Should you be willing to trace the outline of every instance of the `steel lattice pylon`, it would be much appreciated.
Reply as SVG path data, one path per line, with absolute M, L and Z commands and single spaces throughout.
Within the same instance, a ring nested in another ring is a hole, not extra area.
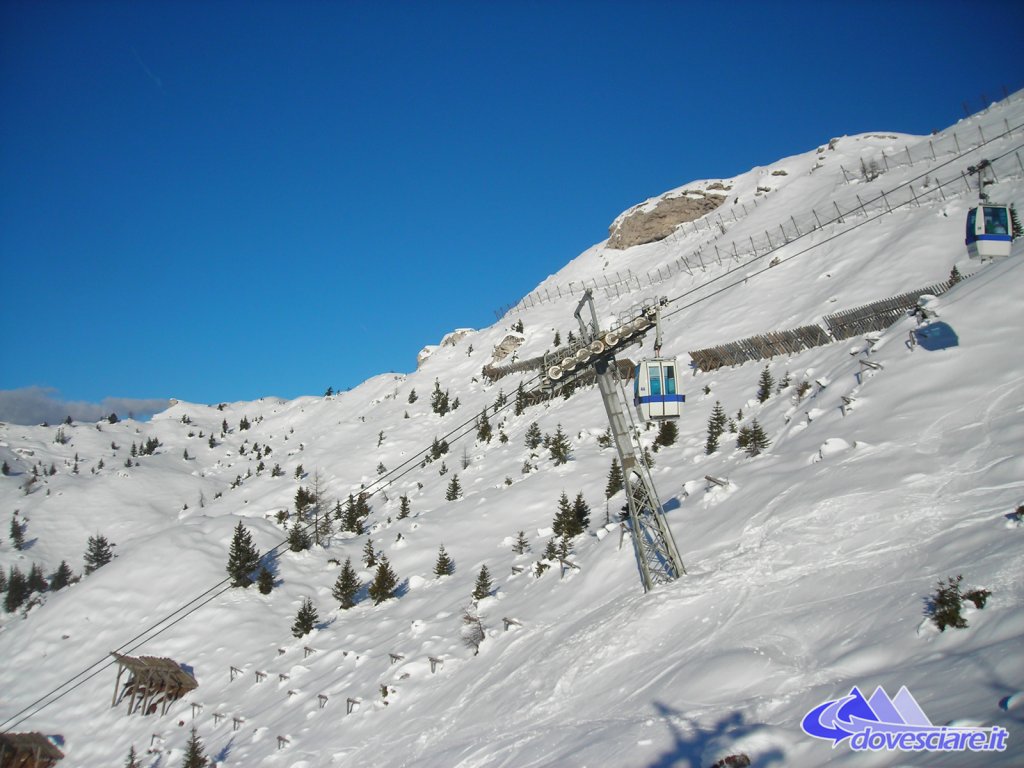
M 685 570 L 670 529 L 664 516 L 662 506 L 648 468 L 634 446 L 628 421 L 618 394 L 614 353 L 615 345 L 607 344 L 610 334 L 601 335 L 591 295 L 588 290 L 578 305 L 575 315 L 580 324 L 583 345 L 590 345 L 597 381 L 622 468 L 634 548 L 644 589 L 648 591 L 656 585 L 673 581 L 683 574 Z M 581 315 L 584 304 L 589 304 L 593 321 L 586 323 Z M 644 331 L 637 329 L 632 338 L 640 338 Z

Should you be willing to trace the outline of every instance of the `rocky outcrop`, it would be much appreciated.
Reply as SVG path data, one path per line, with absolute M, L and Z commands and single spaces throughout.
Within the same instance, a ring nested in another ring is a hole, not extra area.
M 526 338 L 521 334 L 508 333 L 505 337 L 494 349 L 492 355 L 492 361 L 496 363 L 504 359 L 522 345 Z
M 608 248 L 621 250 L 634 246 L 661 240 L 669 236 L 680 224 L 696 220 L 719 207 L 727 199 L 724 195 L 712 192 L 711 188 L 729 189 L 717 183 L 709 186 L 708 190 L 684 190 L 669 197 L 662 197 L 634 207 L 618 217 L 609 228 Z

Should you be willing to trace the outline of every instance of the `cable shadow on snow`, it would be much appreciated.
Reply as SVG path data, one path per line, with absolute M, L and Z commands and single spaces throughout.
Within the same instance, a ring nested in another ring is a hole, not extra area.
M 761 726 L 746 723 L 743 715 L 735 711 L 709 727 L 701 726 L 691 720 L 692 727 L 689 733 L 684 733 L 677 723 L 689 721 L 683 713 L 660 702 L 654 702 L 654 707 L 671 732 L 673 744 L 644 768 L 709 768 L 717 762 L 741 752 L 741 748 L 730 749 L 729 744 L 737 742 Z M 776 748 L 766 752 L 748 755 L 751 768 L 768 768 L 785 765 L 783 753 Z M 708 756 L 706 766 L 701 762 L 706 752 L 718 745 L 722 745 L 720 749 Z

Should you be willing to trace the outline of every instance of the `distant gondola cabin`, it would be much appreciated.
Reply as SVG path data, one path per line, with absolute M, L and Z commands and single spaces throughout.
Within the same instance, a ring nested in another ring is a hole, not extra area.
M 636 368 L 634 383 L 634 402 L 639 416 L 642 421 L 679 418 L 685 395 L 678 393 L 676 375 L 677 363 L 675 358 L 650 358 L 639 363 Z
M 1013 237 L 1012 222 L 1009 205 L 983 203 L 968 211 L 965 243 L 971 259 L 985 260 L 1010 256 L 1011 241 Z

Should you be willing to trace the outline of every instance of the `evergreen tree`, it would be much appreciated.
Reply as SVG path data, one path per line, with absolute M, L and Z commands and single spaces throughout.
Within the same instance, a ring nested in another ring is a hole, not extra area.
M 341 608 L 346 610 L 353 607 L 356 603 L 356 596 L 362 585 L 351 562 L 351 558 L 347 558 L 337 579 L 332 589 L 332 595 L 339 603 Z
M 462 497 L 463 491 L 458 479 L 458 475 L 453 473 L 453 477 L 448 485 L 445 497 L 447 501 L 454 501 Z
M 1021 237 L 1024 233 L 1015 205 L 1015 203 L 1010 203 L 1009 210 L 1011 225 L 1011 240 L 1015 240 Z
M 435 565 L 434 570 L 435 576 L 440 577 L 450 575 L 454 572 L 454 563 L 445 550 L 444 546 L 441 545 Z
M 38 563 L 32 563 L 27 579 L 27 585 L 30 592 L 44 592 L 48 590 L 48 583 L 43 573 L 42 568 Z
M 958 283 L 963 279 L 962 275 L 958 269 L 955 263 L 951 270 L 949 277 L 949 281 L 952 286 Z
M 21 572 L 16 566 L 11 566 L 7 582 L 7 588 L 4 605 L 5 609 L 8 613 L 14 613 L 29 598 L 30 594 L 25 576 Z
M 515 396 L 514 415 L 518 416 L 522 414 L 526 406 L 526 397 L 524 385 L 522 381 L 520 381 Z
M 71 584 L 74 580 L 74 574 L 64 559 L 62 560 L 56 571 L 50 576 L 50 590 L 57 591 Z
M 11 517 L 10 528 L 10 536 L 11 542 L 15 549 L 21 551 L 24 547 L 24 533 L 27 526 L 22 524 L 18 519 L 16 513 Z
M 266 595 L 272 592 L 274 585 L 274 579 L 272 574 L 266 566 L 262 566 L 257 579 L 257 583 L 260 593 Z
M 523 554 L 530 550 L 530 546 L 524 531 L 519 531 L 516 540 L 513 545 L 513 551 L 517 554 Z
M 7 588 L 7 576 L 5 571 L 0 567 L 0 593 L 6 592 Z
M 364 531 L 359 506 L 352 495 L 350 494 L 344 510 L 344 516 L 342 522 L 342 530 L 354 533 L 358 535 L 362 535 Z
M 720 402 L 721 401 L 717 401 L 709 418 L 707 429 L 708 435 L 705 447 L 705 453 L 709 455 L 713 453 L 718 449 L 720 437 L 724 432 L 728 422 L 728 418 L 724 409 Z
M 291 629 L 293 637 L 300 638 L 312 631 L 319 620 L 319 616 L 310 598 L 305 598 L 297 614 Z
M 124 768 L 142 768 L 142 766 L 138 759 L 134 746 L 132 745 L 129 752 Z
M 190 738 L 186 747 L 186 752 L 180 768 L 206 768 L 209 763 L 208 759 L 205 755 L 205 749 L 197 734 L 195 727 L 192 726 Z
M 755 418 L 749 427 L 747 443 L 745 447 L 746 451 L 749 456 L 756 456 L 763 452 L 770 444 L 768 437 L 761 426 Z
M 576 535 L 583 533 L 587 530 L 590 520 L 590 509 L 584 498 L 582 491 L 580 491 L 574 501 L 572 510 L 576 526 Z
M 571 446 L 559 423 L 555 434 L 551 439 L 549 446 L 550 455 L 556 466 L 567 463 L 571 457 Z
M 487 409 L 485 406 L 477 423 L 477 440 L 489 443 L 492 436 L 492 427 L 487 416 Z
M 363 549 L 363 561 L 366 568 L 371 568 L 377 565 L 377 554 L 374 549 L 372 538 L 368 537 Z
M 678 427 L 675 421 L 670 419 L 660 421 L 659 430 L 653 445 L 660 447 L 668 447 L 676 442 L 678 435 Z
M 525 435 L 525 445 L 530 450 L 534 450 L 540 446 L 542 442 L 542 435 L 539 426 L 535 421 L 528 426 Z
M 375 605 L 379 604 L 392 597 L 398 585 L 398 579 L 391 567 L 386 557 L 382 555 L 378 564 L 377 570 L 373 582 L 369 585 L 368 593 Z
M 483 565 L 478 575 L 472 595 L 474 601 L 478 601 L 487 597 L 491 594 L 493 587 L 492 580 L 486 565 Z
M 240 520 L 235 527 L 229 550 L 229 555 L 226 570 L 231 579 L 232 587 L 248 587 L 252 581 L 250 576 L 256 569 L 259 564 L 260 554 L 253 541 L 251 533 L 244 526 Z
M 561 339 L 559 331 L 556 330 L 555 335 L 553 341 L 553 347 L 557 347 L 561 345 Z
M 407 494 L 403 494 L 399 499 L 400 503 L 398 519 L 404 519 L 410 516 L 410 501 Z
M 417 401 L 418 397 L 416 393 L 415 388 L 411 389 L 407 399 L 408 404 L 412 404 Z
M 448 391 L 442 391 L 440 387 L 439 381 L 435 379 L 435 385 L 431 397 L 431 405 L 433 412 L 442 417 L 452 409 L 450 402 Z
M 513 327 L 513 329 L 520 334 L 524 332 L 524 326 L 521 318 Z
M 759 380 L 759 386 L 757 394 L 758 401 L 762 403 L 766 401 L 770 396 L 775 385 L 775 382 L 769 371 L 767 364 L 762 371 Z
M 552 529 L 556 536 L 573 535 L 576 527 L 574 514 L 567 495 L 563 490 L 558 501 L 558 509 L 553 520 Z
M 0 472 L 4 476 L 9 476 L 10 472 L 10 467 L 6 460 L 5 460 L 0 468 Z
M 543 559 L 548 560 L 555 560 L 558 556 L 556 544 L 554 537 L 548 541 L 543 554 Z
M 606 499 L 609 499 L 624 488 L 624 481 L 622 469 L 617 457 L 613 457 L 607 480 L 605 492 Z
M 90 574 L 99 568 L 107 564 L 113 559 L 113 555 L 110 544 L 104 536 L 98 534 L 95 536 L 90 536 L 87 543 L 87 549 L 84 556 L 85 566 L 85 575 Z
M 312 547 L 312 540 L 307 530 L 307 526 L 296 520 L 289 531 L 288 539 L 289 549 L 294 552 L 306 551 Z

